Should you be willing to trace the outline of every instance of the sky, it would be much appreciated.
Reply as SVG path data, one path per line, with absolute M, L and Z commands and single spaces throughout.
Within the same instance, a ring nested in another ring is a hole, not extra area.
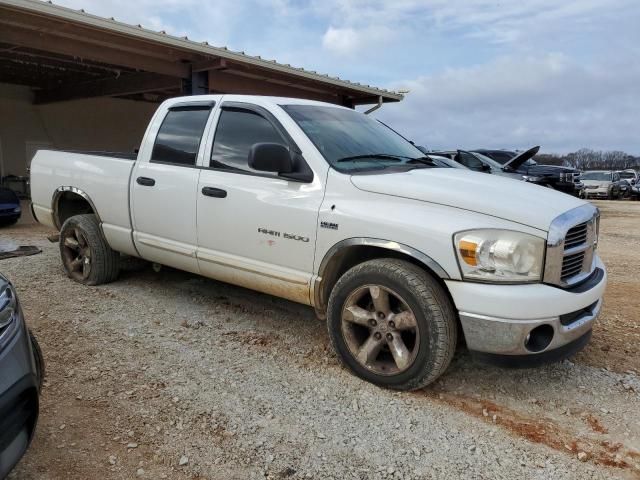
M 585 147 L 600 150 L 621 150 L 640 156 L 640 0 L 629 0 L 180 0 L 54 0 L 54 3 L 150 28 L 267 58 L 370 85 L 395 90 L 410 90 L 401 103 L 384 105 L 375 115 L 415 142 L 432 149 L 473 148 L 523 148 L 538 144 L 545 153 L 565 153 Z

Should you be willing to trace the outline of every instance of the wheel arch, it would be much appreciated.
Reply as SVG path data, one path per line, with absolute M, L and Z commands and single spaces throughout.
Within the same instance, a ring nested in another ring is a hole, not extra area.
M 59 231 L 65 221 L 72 216 L 80 214 L 95 214 L 100 224 L 101 222 L 100 216 L 93 202 L 87 193 L 77 187 L 69 186 L 60 186 L 54 192 L 52 200 L 52 215 L 54 224 Z
M 406 260 L 422 268 L 442 284 L 448 295 L 448 290 L 444 284 L 444 280 L 451 278 L 441 265 L 429 256 L 412 247 L 396 242 L 382 239 L 363 237 L 356 237 L 343 240 L 332 246 L 322 259 L 312 290 L 312 298 L 314 307 L 318 316 L 324 318 L 326 314 L 326 308 L 331 290 L 342 274 L 354 266 L 362 262 L 378 258 L 397 258 Z

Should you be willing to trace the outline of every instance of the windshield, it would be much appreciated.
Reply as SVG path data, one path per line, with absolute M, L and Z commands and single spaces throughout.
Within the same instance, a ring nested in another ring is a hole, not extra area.
M 632 172 L 628 172 L 624 171 L 619 173 L 621 178 L 624 179 L 635 179 L 635 174 Z
M 607 181 L 611 180 L 611 173 L 609 172 L 592 171 L 590 172 L 584 172 L 581 176 L 581 180 L 585 180 Z
M 361 113 L 352 110 L 328 106 L 306 105 L 297 105 L 282 105 L 282 107 L 300 127 L 331 165 L 339 170 L 359 170 L 378 169 L 405 164 L 413 159 L 424 158 L 424 154 L 409 142 L 386 126 Z

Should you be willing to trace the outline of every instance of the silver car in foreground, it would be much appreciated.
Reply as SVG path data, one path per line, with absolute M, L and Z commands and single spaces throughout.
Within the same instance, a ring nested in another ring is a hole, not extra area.
M 4 276 L 0 273 L 0 479 L 4 479 L 25 453 L 33 437 L 39 412 L 39 398 L 44 372 L 44 363 L 38 343 L 26 326 L 21 308 L 14 288 Z

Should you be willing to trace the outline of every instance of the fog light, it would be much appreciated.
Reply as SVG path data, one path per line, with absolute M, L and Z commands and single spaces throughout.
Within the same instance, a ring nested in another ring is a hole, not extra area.
M 552 341 L 554 334 L 554 330 L 552 326 L 548 324 L 544 324 L 532 329 L 527 336 L 525 340 L 525 348 L 531 352 L 535 353 L 540 352 L 546 349 Z

